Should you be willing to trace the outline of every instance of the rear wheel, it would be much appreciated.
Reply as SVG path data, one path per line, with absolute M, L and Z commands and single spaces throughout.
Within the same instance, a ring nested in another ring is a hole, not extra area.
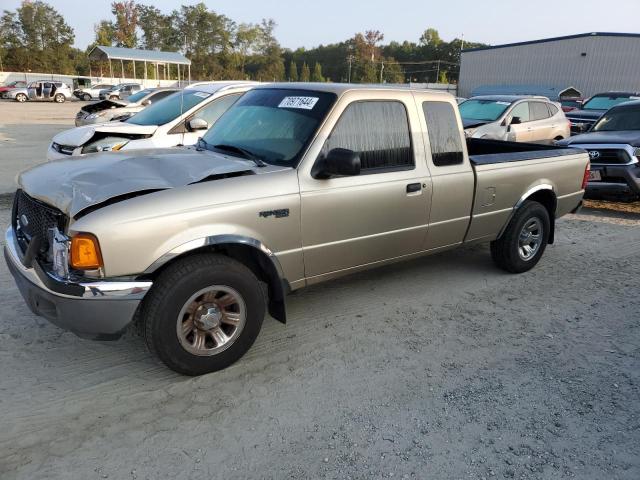
M 56 94 L 54 97 L 54 101 L 57 103 L 64 103 L 66 99 L 66 97 L 62 94 Z
M 25 102 L 27 101 L 27 97 L 25 94 L 21 93 L 20 93 L 16 95 L 15 100 L 21 103 Z
M 251 270 L 242 264 L 225 256 L 214 254 L 199 254 L 179 260 L 160 274 L 143 303 L 141 315 L 147 345 L 167 366 L 177 372 L 188 375 L 200 375 L 226 368 L 244 355 L 254 342 L 261 328 L 266 308 L 265 296 L 260 283 Z
M 534 201 L 527 201 L 518 209 L 501 237 L 491 243 L 491 255 L 497 266 L 511 273 L 522 273 L 531 269 L 538 263 L 544 252 L 548 242 L 550 230 L 550 218 L 547 209 L 539 203 Z
M 109 99 L 112 100 L 116 100 L 120 97 L 113 95 L 115 96 L 109 96 Z
M 82 95 L 82 99 L 85 101 L 90 101 L 92 98 L 90 94 L 86 93 Z

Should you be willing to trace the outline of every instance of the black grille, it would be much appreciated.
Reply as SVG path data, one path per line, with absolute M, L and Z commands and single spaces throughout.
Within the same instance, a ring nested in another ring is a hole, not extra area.
M 41 241 L 41 251 L 46 251 L 48 247 L 49 229 L 56 227 L 61 231 L 64 231 L 67 222 L 67 218 L 63 213 L 58 210 L 32 198 L 21 190 L 17 190 L 14 202 L 12 220 L 12 224 L 22 250 L 25 251 L 31 241 L 38 235 Z
M 629 163 L 631 159 L 626 151 L 622 149 L 604 149 L 599 148 L 595 149 L 588 149 L 590 159 L 592 164 L 625 164 Z
M 67 155 L 72 155 L 74 150 L 76 149 L 74 148 L 76 147 L 63 145 L 53 142 L 52 145 L 53 149 L 62 154 Z

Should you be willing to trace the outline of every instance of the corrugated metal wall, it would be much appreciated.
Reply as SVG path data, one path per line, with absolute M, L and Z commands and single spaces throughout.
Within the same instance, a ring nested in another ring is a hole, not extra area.
M 502 85 L 533 84 L 563 87 L 574 86 L 586 96 L 601 92 L 613 90 L 625 90 L 640 91 L 640 37 L 632 37 L 595 35 L 586 37 L 561 39 L 548 42 L 464 52 L 462 52 L 459 95 L 468 97 L 474 89 L 483 85 Z

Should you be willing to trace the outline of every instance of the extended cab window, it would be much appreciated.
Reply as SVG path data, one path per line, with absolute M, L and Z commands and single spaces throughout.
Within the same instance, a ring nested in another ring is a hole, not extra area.
M 361 170 L 362 174 L 414 168 L 414 164 L 407 113 L 403 103 L 395 101 L 365 101 L 350 104 L 343 113 L 324 145 L 322 155 L 326 155 L 330 151 L 337 148 L 347 149 L 359 153 L 361 162 Z
M 435 166 L 447 166 L 461 164 L 464 158 L 460 130 L 455 114 L 454 108 L 450 103 L 444 102 L 424 102 L 422 104 L 428 131 L 429 139 L 431 148 L 432 160 Z

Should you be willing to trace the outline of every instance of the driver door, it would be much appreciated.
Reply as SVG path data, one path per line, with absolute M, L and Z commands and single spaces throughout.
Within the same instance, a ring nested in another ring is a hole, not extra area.
M 409 92 L 401 95 L 402 101 L 385 99 L 382 91 L 380 100 L 354 101 L 348 104 L 348 98 L 341 98 L 342 110 L 336 106 L 335 115 L 340 115 L 320 150 L 299 174 L 301 194 L 303 251 L 306 277 L 311 284 L 332 274 L 346 271 L 420 251 L 426 237 L 431 197 L 430 179 L 424 158 L 423 140 L 412 133 L 420 131 L 413 97 Z M 335 149 L 347 149 L 360 154 L 361 170 L 359 175 L 315 179 L 308 167 L 309 163 L 320 164 L 328 153 Z

